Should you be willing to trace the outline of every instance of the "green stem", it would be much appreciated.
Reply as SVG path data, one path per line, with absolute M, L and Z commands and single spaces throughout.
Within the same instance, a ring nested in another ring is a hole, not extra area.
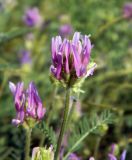
M 67 124 L 70 124 L 74 110 L 76 102 L 77 101 L 73 100 L 72 104 L 70 108 L 71 108 L 68 115 L 68 120 Z
M 101 139 L 101 135 L 100 137 L 98 137 L 96 142 L 94 154 L 94 158 L 97 159 L 98 159 L 98 152 L 100 144 Z
M 27 129 L 26 132 L 26 138 L 25 151 L 25 160 L 30 160 L 30 147 L 31 135 L 32 129 Z
M 55 154 L 55 160 L 58 160 L 59 153 L 60 151 L 61 145 L 63 138 L 66 128 L 68 120 L 69 111 L 70 107 L 70 88 L 67 88 L 66 91 L 66 95 L 65 106 L 63 122 L 62 123 L 60 132 L 57 144 L 57 148 Z

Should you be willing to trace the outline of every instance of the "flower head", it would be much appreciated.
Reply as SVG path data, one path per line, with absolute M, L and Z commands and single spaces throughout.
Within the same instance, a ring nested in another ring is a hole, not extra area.
M 30 8 L 26 10 L 24 17 L 23 15 L 23 20 L 26 25 L 30 27 L 39 26 L 42 24 L 42 18 L 39 12 L 39 9 L 36 7 L 32 8 Z
M 94 62 L 89 68 L 91 51 L 92 47 L 91 42 L 88 35 L 82 36 L 79 32 L 75 32 L 75 33 L 72 40 L 64 39 L 63 41 L 60 36 L 59 36 L 52 38 L 51 46 L 52 58 L 51 73 L 57 80 L 64 81 L 69 84 L 72 80 L 72 82 L 82 77 L 86 77 L 92 75 L 93 75 L 94 67 L 95 69 L 96 65 Z
M 27 64 L 31 64 L 31 60 L 32 62 L 31 57 L 31 52 L 27 50 L 21 50 L 19 53 L 20 58 L 20 62 L 22 65 Z
M 24 88 L 24 83 L 22 82 L 17 83 L 17 85 L 11 82 L 9 82 L 9 87 L 14 97 L 14 101 L 16 110 L 16 118 L 12 120 L 12 123 L 17 126 L 24 123 L 29 126 L 33 124 L 31 123 L 35 123 L 43 119 L 43 118 L 45 114 L 46 110 L 43 106 L 42 102 L 38 94 L 35 84 L 32 82 L 30 82 L 29 86 L 26 91 Z
M 65 25 L 61 25 L 59 29 L 59 33 L 62 37 L 66 37 L 72 34 L 73 30 L 72 26 L 69 24 L 63 24 Z
M 123 13 L 124 11 L 124 18 L 131 19 L 132 17 L 132 3 L 126 3 L 124 6 Z

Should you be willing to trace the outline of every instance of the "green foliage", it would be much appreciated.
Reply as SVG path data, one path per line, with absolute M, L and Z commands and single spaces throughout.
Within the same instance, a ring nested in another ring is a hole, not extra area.
M 54 151 L 56 148 L 56 137 L 55 132 L 54 132 L 52 127 L 49 127 L 43 120 L 37 127 L 41 130 L 44 135 L 46 139 L 48 139 L 49 144 L 52 145 L 53 145 Z
M 88 135 L 94 132 L 101 126 L 105 124 L 109 124 L 113 122 L 113 115 L 110 111 L 106 110 L 107 111 L 103 111 L 99 117 L 97 114 L 95 114 L 91 117 L 89 119 L 85 117 L 79 122 L 77 127 L 74 129 L 72 130 L 74 131 L 69 139 L 68 149 L 68 153 L 65 155 L 64 160 L 68 157 L 69 154 L 77 150 L 77 149 Z
M 3 126 L 1 126 L 1 133 L 0 137 L 1 135 L 0 146 L 0 159 L 3 160 L 21 160 L 21 156 L 25 153 L 23 153 L 25 136 L 24 132 L 21 128 L 17 129 L 19 128 L 13 128 L 15 127 L 10 124 L 9 125 Z M 8 130 L 8 134 L 9 135 L 5 134 Z
M 23 29 L 19 28 L 21 29 L 16 29 L 7 33 L 0 33 L 0 45 L 3 45 L 4 43 L 8 43 L 7 42 L 15 39 L 21 37 L 26 34 L 32 31 L 30 30 L 32 29 Z
M 0 127 L 0 160 L 13 160 L 23 156 L 24 137 L 23 139 L 20 135 L 25 135 L 17 128 L 14 132 L 14 128 L 8 125 L 13 117 L 15 117 L 15 110 L 13 104 L 13 99 L 9 91 L 8 82 L 9 81 L 17 82 L 22 80 L 26 84 L 33 80 L 36 84 L 40 95 L 47 110 L 47 114 L 46 121 L 50 116 L 50 121 L 55 129 L 59 127 L 61 114 L 61 110 L 64 100 L 63 98 L 64 94 L 63 90 L 59 88 L 54 102 L 51 102 L 53 98 L 52 93 L 53 89 L 49 80 L 49 69 L 51 62 L 50 57 L 50 41 L 52 36 L 58 35 L 59 26 L 65 23 L 70 23 L 73 27 L 74 31 L 79 31 L 85 34 L 91 34 L 91 40 L 94 45 L 91 56 L 97 64 L 97 68 L 93 76 L 89 77 L 86 79 L 80 92 L 81 106 L 81 113 L 88 116 L 94 113 L 100 112 L 104 109 L 112 109 L 116 114 L 116 122 L 113 126 L 113 128 L 109 127 L 108 131 L 101 142 L 101 147 L 103 144 L 103 153 L 100 147 L 97 152 L 101 153 L 98 157 L 99 160 L 105 159 L 104 156 L 111 143 L 116 142 L 118 143 L 120 148 L 122 149 L 128 146 L 128 151 L 131 151 L 130 139 L 132 122 L 131 118 L 132 94 L 132 65 L 131 61 L 132 57 L 132 46 L 131 42 L 132 36 L 132 21 L 124 20 L 123 19 L 113 24 L 112 23 L 122 17 L 123 7 L 127 0 L 112 0 L 108 1 L 96 0 L 38 0 L 19 0 L 19 2 L 16 0 L 1 0 L 0 3 Z M 26 8 L 31 7 L 32 6 L 37 6 L 44 20 L 44 26 L 40 29 L 33 29 L 26 28 L 22 20 Z M 19 51 L 22 49 L 27 49 L 31 51 L 31 57 L 33 61 L 32 66 L 24 68 L 20 63 Z M 83 143 L 86 147 L 84 152 L 81 150 L 78 151 L 82 157 L 83 160 L 88 158 L 94 151 L 93 145 L 96 141 L 89 142 L 91 137 L 88 136 Z M 31 29 L 36 39 L 31 42 L 31 47 L 27 40 L 25 35 L 31 31 Z M 48 138 L 49 137 L 54 139 L 49 128 L 47 125 L 47 129 L 42 133 L 47 134 L 46 140 L 52 144 Z M 128 152 L 127 160 L 131 160 L 131 156 Z M 66 17 L 66 20 L 61 20 L 62 15 Z M 51 103 L 54 103 L 53 107 L 50 108 Z M 31 141 L 36 145 L 34 139 Z M 7 5 L 2 6 L 2 2 Z M 41 135 L 36 135 L 40 139 Z M 74 123 L 70 125 L 74 127 Z M 77 133 L 81 133 L 77 129 Z M 75 107 L 77 112 L 78 112 L 77 107 Z M 85 92 L 82 94 L 82 90 Z

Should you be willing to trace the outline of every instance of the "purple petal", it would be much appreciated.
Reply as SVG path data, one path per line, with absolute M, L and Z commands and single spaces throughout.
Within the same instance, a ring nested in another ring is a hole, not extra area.
M 61 79 L 61 75 L 59 74 L 61 74 L 62 66 L 60 64 L 58 67 L 57 65 L 56 74 L 55 75 L 57 79 Z
M 73 36 L 72 44 L 73 43 L 76 47 L 78 43 L 80 38 L 80 32 L 75 32 Z
M 14 83 L 10 82 L 9 83 L 9 87 L 10 89 L 13 94 L 14 95 L 15 95 L 16 89 L 16 85 Z
M 66 57 L 65 67 L 66 73 L 69 73 L 70 72 L 69 67 L 70 64 L 69 63 L 70 49 L 70 42 L 67 41 L 66 45 L 65 46 L 65 59 Z
M 87 70 L 86 66 L 82 65 L 80 68 L 80 76 L 79 74 L 80 77 L 86 75 Z
M 35 92 L 35 84 L 34 86 L 33 82 L 30 82 L 29 86 L 27 90 L 28 96 L 28 103 L 27 110 L 26 110 L 28 114 L 34 118 L 36 117 L 36 109 L 37 105 L 35 101 L 35 95 L 36 97 Z
M 56 68 L 52 65 L 51 64 L 50 71 L 55 77 L 56 72 Z
M 19 84 L 18 82 L 16 86 L 15 99 L 15 104 L 16 110 L 20 110 L 20 109 L 22 106 L 24 100 L 23 97 L 24 87 L 24 83 L 23 82 L 19 82 Z
M 20 62 L 22 65 L 25 64 L 31 64 L 32 61 L 31 56 L 31 52 L 27 50 L 22 50 L 19 52 L 20 56 Z
M 81 160 L 75 153 L 71 153 L 68 158 L 68 160 Z
M 53 37 L 51 41 L 51 49 L 52 55 L 52 59 L 54 59 L 56 55 L 55 42 L 55 38 Z
M 16 126 L 17 126 L 22 122 L 18 119 L 12 119 L 12 124 Z
M 109 160 L 117 160 L 117 158 L 112 154 L 108 154 L 108 156 Z
M 30 8 L 26 10 L 24 17 L 23 15 L 23 20 L 27 26 L 31 27 L 35 26 L 40 25 L 42 21 L 42 17 L 40 15 L 38 8 L 34 7 L 35 8 Z
M 78 54 L 81 55 L 82 51 L 82 44 L 79 40 L 78 47 Z
M 114 154 L 115 150 L 115 145 L 117 144 L 113 143 L 111 146 L 111 152 L 109 153 Z
M 57 54 L 60 50 L 61 44 L 62 46 L 62 40 L 60 36 L 57 36 L 55 39 L 55 46 L 56 52 Z
M 46 113 L 46 109 L 44 108 L 43 108 L 42 104 L 39 104 L 37 110 L 37 116 L 40 121 L 42 118 L 43 118 L 45 113 Z
M 21 110 L 18 114 L 17 118 L 19 118 L 22 123 L 24 120 L 25 114 L 23 110 Z
M 129 19 L 130 18 L 131 20 L 132 16 L 132 3 L 126 3 L 124 6 L 124 18 L 128 18 Z
M 80 69 L 81 63 L 79 55 L 76 50 L 75 46 L 73 44 L 72 46 L 73 54 L 74 60 L 74 64 L 76 72 L 76 74 L 79 78 L 80 74 Z
M 126 155 L 127 151 L 125 149 L 121 155 L 121 156 L 120 160 L 125 160 L 126 159 Z
M 85 36 L 84 41 L 84 43 L 82 55 L 82 62 L 84 65 L 88 65 L 88 64 L 90 60 L 90 55 L 92 46 L 91 43 L 90 38 L 89 40 L 88 36 Z

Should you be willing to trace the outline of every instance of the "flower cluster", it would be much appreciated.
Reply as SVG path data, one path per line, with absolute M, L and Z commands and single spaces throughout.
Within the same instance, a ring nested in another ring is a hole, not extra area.
M 124 18 L 131 19 L 132 17 L 132 3 L 126 3 L 124 6 Z
M 63 24 L 65 25 L 61 25 L 59 29 L 59 33 L 62 37 L 66 37 L 72 34 L 73 30 L 72 26 L 69 24 Z
M 17 126 L 21 124 L 25 124 L 30 127 L 30 126 L 39 121 L 42 120 L 45 114 L 46 110 L 43 106 L 42 102 L 38 94 L 35 84 L 32 82 L 31 81 L 27 89 L 28 90 L 24 90 L 24 83 L 22 82 L 17 83 L 17 85 L 11 82 L 9 82 L 9 86 L 12 93 L 14 97 L 14 101 L 15 105 L 16 113 L 17 114 L 15 119 L 12 120 L 12 123 Z
M 23 20 L 26 25 L 30 27 L 33 27 L 37 26 L 37 27 L 41 25 L 42 23 L 42 18 L 39 12 L 38 8 L 34 7 L 35 8 L 30 8 L 26 10 L 24 17 L 23 15 Z
M 75 33 L 72 40 L 64 39 L 63 41 L 60 36 L 58 36 L 54 38 L 52 38 L 51 47 L 52 53 L 52 57 L 51 74 L 58 80 L 63 81 L 67 83 L 75 82 L 78 78 L 85 77 L 92 75 L 95 67 L 97 67 L 96 66 L 95 62 L 89 69 L 90 60 L 90 56 L 92 47 L 91 42 L 88 35 L 82 36 L 79 32 L 75 32 Z
M 21 50 L 19 53 L 20 58 L 20 62 L 22 65 L 27 64 L 31 64 L 31 60 L 32 62 L 31 57 L 31 52 L 27 50 Z

